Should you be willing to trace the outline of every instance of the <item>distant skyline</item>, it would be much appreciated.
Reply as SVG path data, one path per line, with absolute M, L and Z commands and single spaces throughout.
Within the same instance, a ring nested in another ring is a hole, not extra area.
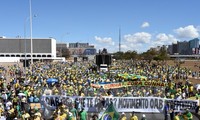
M 117 52 L 119 49 L 119 27 L 121 30 L 121 51 L 135 50 L 140 53 L 146 51 L 151 47 L 155 47 L 159 45 L 168 45 L 174 42 L 181 41 L 187 41 L 200 36 L 200 14 L 199 16 L 200 1 L 198 0 L 155 0 L 94 0 L 32 0 L 32 15 L 35 15 L 32 20 L 33 24 L 33 38 L 47 38 L 52 37 L 56 39 L 58 44 L 59 42 L 66 43 L 82 42 L 94 45 L 97 50 L 105 48 L 110 52 Z M 22 38 L 26 37 L 30 37 L 29 8 L 29 0 L 0 0 L 1 5 L 0 10 L 1 17 L 0 24 L 0 36 L 4 36 L 8 38 L 14 38 L 18 36 Z

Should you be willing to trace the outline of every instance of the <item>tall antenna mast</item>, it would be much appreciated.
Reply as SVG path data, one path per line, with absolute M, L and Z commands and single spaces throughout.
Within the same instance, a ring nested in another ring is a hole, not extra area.
M 119 52 L 121 52 L 121 28 L 119 28 Z

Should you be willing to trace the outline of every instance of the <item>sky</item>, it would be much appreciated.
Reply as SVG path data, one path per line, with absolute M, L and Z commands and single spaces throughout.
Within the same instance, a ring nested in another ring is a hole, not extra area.
M 181 41 L 188 41 L 194 38 L 199 38 L 200 34 L 200 0 L 31 0 L 32 20 L 32 38 L 48 38 L 50 37 L 55 38 L 57 43 L 73 43 L 77 42 L 84 43 L 88 43 L 95 46 L 97 50 L 105 48 L 110 52 L 115 52 L 119 51 L 119 28 L 121 32 L 121 51 L 136 51 L 140 53 L 145 51 L 152 47 L 163 45 L 167 45 Z M 30 0 L 1 0 L 0 15 L 0 36 L 4 36 L 8 38 L 13 38 L 20 36 L 21 38 L 30 37 Z

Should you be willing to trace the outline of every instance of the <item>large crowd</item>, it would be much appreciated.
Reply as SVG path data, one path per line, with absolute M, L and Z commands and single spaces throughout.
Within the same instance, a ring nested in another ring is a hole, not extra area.
M 42 107 L 31 107 L 32 103 L 40 103 L 40 99 L 42 95 L 54 95 L 77 96 L 88 96 L 93 97 L 97 96 L 132 97 L 149 97 L 147 96 L 177 99 L 186 99 L 195 96 L 196 100 L 200 98 L 200 92 L 196 89 L 194 84 L 189 79 L 196 76 L 196 72 L 189 69 L 181 67 L 177 64 L 172 67 L 164 62 L 130 61 L 114 61 L 107 71 L 100 71 L 94 62 L 90 61 L 84 62 L 36 62 L 28 67 L 24 68 L 20 63 L 8 66 L 1 65 L 0 70 L 0 116 L 4 116 L 9 120 L 17 119 L 28 120 L 44 120 Z M 128 81 L 141 81 L 140 77 L 136 79 L 120 77 L 119 74 L 134 74 L 144 76 L 146 76 L 146 81 L 157 81 L 166 83 L 166 87 L 136 86 L 132 86 L 113 89 L 95 88 L 90 84 L 97 84 L 105 82 L 114 83 Z M 89 119 L 87 111 L 85 111 L 83 107 L 77 107 L 74 102 L 73 108 L 69 108 L 65 105 L 60 105 L 53 113 L 50 117 L 55 120 L 77 120 L 75 119 L 85 120 Z M 188 110 L 186 114 L 177 113 L 173 115 L 173 119 L 177 119 L 189 115 L 188 119 L 193 116 Z M 136 120 L 137 116 L 132 112 L 132 120 Z M 126 115 L 122 113 L 122 120 L 126 120 Z M 94 114 L 91 118 L 98 119 L 98 115 Z M 48 82 L 47 79 L 54 79 L 58 81 Z

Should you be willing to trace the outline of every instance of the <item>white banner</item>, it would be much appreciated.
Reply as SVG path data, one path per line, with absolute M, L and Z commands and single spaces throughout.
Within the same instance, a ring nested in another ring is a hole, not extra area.
M 45 109 L 52 110 L 56 109 L 60 104 L 64 104 L 68 107 L 71 108 L 73 103 L 76 101 L 78 101 L 80 107 L 81 105 L 86 111 L 91 112 L 100 112 L 105 108 L 106 108 L 112 101 L 115 107 L 118 112 L 133 112 L 131 111 L 140 112 L 149 112 L 158 113 L 163 112 L 163 111 L 165 104 L 165 103 L 169 103 L 174 106 L 174 110 L 177 111 L 182 111 L 188 109 L 191 111 L 193 111 L 195 110 L 198 103 L 198 101 L 192 100 L 181 100 L 167 99 L 156 97 L 103 97 L 105 100 L 105 102 L 102 102 L 102 98 L 101 100 L 97 97 L 82 97 L 76 96 L 78 97 L 62 96 L 57 96 L 53 95 L 55 96 L 43 96 L 41 100 L 42 101 L 41 103 L 44 107 Z

